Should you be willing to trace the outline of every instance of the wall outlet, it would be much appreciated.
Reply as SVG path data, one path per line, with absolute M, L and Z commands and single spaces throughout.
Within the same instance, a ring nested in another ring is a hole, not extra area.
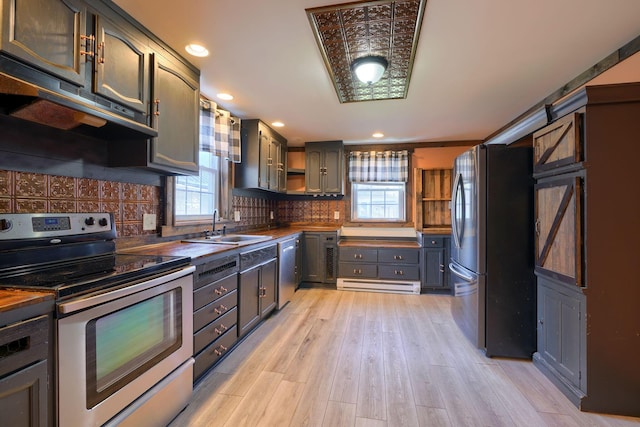
M 270 219 L 273 220 L 274 218 L 274 212 L 272 211 L 270 211 Z
M 156 214 L 144 214 L 143 217 L 143 230 L 156 230 Z
M 336 210 L 335 212 L 334 210 L 334 218 L 335 220 L 339 220 L 340 218 L 340 211 Z
M 234 211 L 234 220 L 235 222 L 239 222 L 241 218 L 240 215 L 240 211 Z

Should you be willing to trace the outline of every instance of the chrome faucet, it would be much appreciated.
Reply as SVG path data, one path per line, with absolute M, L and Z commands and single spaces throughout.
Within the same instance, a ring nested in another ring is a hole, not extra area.
M 216 217 L 218 214 L 218 213 L 217 209 L 214 209 L 212 219 L 213 219 L 212 226 L 212 235 L 215 235 L 216 233 Z M 218 218 L 219 220 L 219 217 Z

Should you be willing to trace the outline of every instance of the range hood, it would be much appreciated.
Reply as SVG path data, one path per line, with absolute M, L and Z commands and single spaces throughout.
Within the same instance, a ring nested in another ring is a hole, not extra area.
M 98 107 L 98 104 L 84 98 L 67 96 L 35 85 L 4 73 L 0 72 L 0 112 L 6 115 L 48 126 L 64 130 L 70 130 L 99 138 L 146 139 L 157 136 L 157 131 L 148 126 Z

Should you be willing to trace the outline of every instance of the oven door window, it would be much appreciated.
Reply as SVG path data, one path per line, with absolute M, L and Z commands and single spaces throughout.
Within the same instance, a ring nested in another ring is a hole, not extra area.
M 87 344 L 86 352 L 87 380 L 87 408 L 90 409 L 129 383 L 180 347 L 182 343 L 182 303 L 180 289 L 174 289 L 92 320 L 86 324 Z

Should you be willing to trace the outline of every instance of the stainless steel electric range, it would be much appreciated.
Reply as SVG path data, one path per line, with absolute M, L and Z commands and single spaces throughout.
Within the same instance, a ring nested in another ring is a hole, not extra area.
M 57 421 L 59 426 L 90 425 L 126 425 L 145 426 L 165 425 L 187 404 L 192 392 L 192 305 L 193 271 L 189 257 L 120 254 L 115 251 L 116 230 L 113 215 L 108 213 L 47 214 L 0 214 L 0 287 L 39 290 L 53 293 L 56 299 L 55 370 Z

